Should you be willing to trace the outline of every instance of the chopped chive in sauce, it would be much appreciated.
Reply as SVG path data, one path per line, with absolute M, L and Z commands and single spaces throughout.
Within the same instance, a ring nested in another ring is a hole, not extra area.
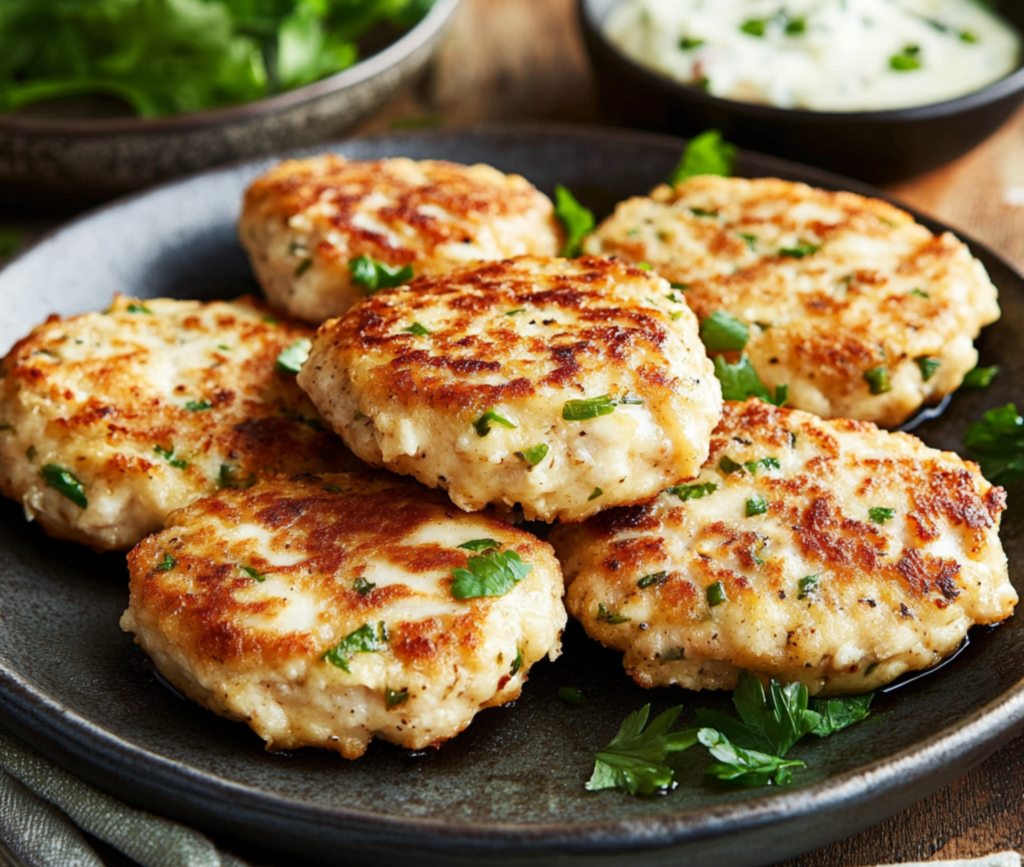
M 51 463 L 43 466 L 41 474 L 48 486 L 53 488 L 76 505 L 83 509 L 89 507 L 83 484 L 67 469 L 57 464 Z
M 508 429 L 515 429 L 517 425 L 493 409 L 489 409 L 479 418 L 471 423 L 479 437 L 486 437 L 490 432 L 493 425 L 499 425 Z

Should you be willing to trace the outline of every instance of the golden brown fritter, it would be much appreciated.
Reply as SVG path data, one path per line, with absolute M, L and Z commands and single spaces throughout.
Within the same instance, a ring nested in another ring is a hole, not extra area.
M 255 181 L 247 192 L 239 226 L 240 237 L 267 297 L 296 316 L 316 324 L 343 313 L 369 293 L 353 281 L 349 263 L 363 255 L 396 268 L 411 266 L 415 276 L 442 273 L 476 260 L 496 260 L 518 255 L 555 255 L 561 244 L 561 233 L 550 200 L 519 175 L 506 175 L 487 165 L 465 166 L 445 161 L 398 159 L 358 161 L 332 155 L 283 163 Z
M 544 656 L 558 657 L 565 618 L 560 570 L 549 545 L 484 513 L 460 513 L 443 494 L 388 474 L 352 474 L 267 479 L 246 490 L 226 490 L 172 514 L 165 530 L 147 538 L 129 554 L 132 599 L 122 621 L 169 681 L 191 698 L 222 716 L 247 722 L 273 750 L 313 745 L 335 750 L 350 759 L 360 757 L 374 736 L 411 748 L 439 745 L 465 728 L 479 710 L 516 699 L 532 665 Z M 519 557 L 520 577 L 500 595 L 457 598 L 459 574 L 480 558 L 502 561 Z
M 23 504 L 27 518 L 36 520 L 53 536 L 79 541 L 98 550 L 125 549 L 162 525 L 169 512 L 221 487 L 250 485 L 258 473 L 345 470 L 359 465 L 338 439 L 327 431 L 291 373 L 276 368 L 277 354 L 313 333 L 307 326 L 277 318 L 281 314 L 253 299 L 206 303 L 162 299 L 134 300 L 118 297 L 106 313 L 89 313 L 64 319 L 54 316 L 15 345 L 0 366 L 0 491 Z
M 720 411 L 721 391 L 699 338 L 694 317 L 663 280 L 640 269 L 592 256 L 575 260 L 524 258 L 483 264 L 380 293 L 320 329 L 298 382 L 356 455 L 371 464 L 414 476 L 430 486 L 444 488 L 460 508 L 474 510 L 490 504 L 521 505 L 527 518 L 579 520 L 606 507 L 642 501 L 699 470 Z
M 607 511 L 584 524 L 556 528 L 551 537 L 566 574 L 568 610 L 600 642 L 623 651 L 626 670 L 643 687 L 674 684 L 690 688 L 733 688 L 740 669 L 807 686 L 812 694 L 867 692 L 909 670 L 930 667 L 957 648 L 971 624 L 999 622 L 1010 615 L 1017 600 L 998 533 L 1006 492 L 984 480 L 975 464 L 929 448 L 910 435 L 883 432 L 868 422 L 819 419 L 809 413 L 772 407 L 753 399 L 745 403 L 726 402 L 724 417 L 713 435 L 709 460 L 696 480 L 664 493 L 650 505 Z
M 685 299 L 702 321 L 722 310 L 746 322 L 750 332 L 747 350 L 756 372 L 770 388 L 787 383 L 790 405 L 827 417 L 851 417 L 891 426 L 900 424 L 924 403 L 935 403 L 957 388 L 978 359 L 972 342 L 983 327 L 1000 317 L 996 291 L 980 262 L 951 234 L 936 236 L 891 204 L 845 192 L 832 193 L 777 179 L 754 180 L 701 176 L 672 188 L 661 185 L 649 197 L 624 201 L 585 244 L 588 252 L 650 263 L 667 280 L 686 285 Z

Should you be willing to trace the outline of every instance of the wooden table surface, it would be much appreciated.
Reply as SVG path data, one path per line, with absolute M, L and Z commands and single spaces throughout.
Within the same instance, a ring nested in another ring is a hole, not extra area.
M 466 0 L 426 80 L 382 107 L 356 134 L 384 132 L 398 128 L 438 124 L 451 126 L 479 121 L 589 123 L 601 121 L 586 57 L 575 20 L 574 0 Z M 846 840 L 785 863 L 784 867 L 863 867 L 881 863 L 979 856 L 1007 848 L 1024 852 L 1024 771 L 1024 738 L 1019 738 L 965 776 L 909 810 Z M 991 139 L 949 167 L 889 188 L 893 195 L 984 242 L 1024 270 L 1024 110 Z M 116 863 L 116 853 L 104 851 Z
M 531 121 L 593 123 L 601 121 L 587 60 L 575 20 L 575 0 L 465 0 L 459 16 L 428 77 L 416 89 L 398 97 L 356 132 L 377 133 L 411 125 Z M 785 863 L 785 867 L 857 867 L 892 862 L 977 857 L 1005 849 L 1024 850 L 1024 738 L 1018 738 L 965 776 L 909 810 L 846 840 Z M 990 246 L 1024 270 L 1024 114 L 1022 110 L 994 137 L 952 165 L 890 188 L 890 193 Z

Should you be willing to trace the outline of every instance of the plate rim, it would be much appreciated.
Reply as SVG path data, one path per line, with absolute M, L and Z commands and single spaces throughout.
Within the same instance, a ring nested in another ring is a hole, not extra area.
M 267 817 L 309 829 L 329 825 L 339 832 L 374 842 L 385 836 L 394 841 L 396 831 L 413 836 L 424 848 L 501 849 L 516 855 L 551 853 L 618 853 L 675 846 L 728 833 L 741 834 L 771 823 L 871 801 L 871 795 L 935 773 L 933 765 L 940 757 L 989 754 L 1024 727 L 1024 678 L 970 715 L 899 752 L 793 790 L 775 790 L 741 801 L 725 801 L 720 805 L 630 819 L 571 822 L 499 823 L 455 823 L 412 816 L 393 816 L 344 808 L 315 805 L 232 781 L 132 744 L 75 712 L 0 659 L 0 720 L 28 743 L 49 757 L 70 755 L 89 772 L 75 771 L 92 782 L 102 773 L 95 756 L 104 753 L 122 763 L 134 763 L 151 790 L 172 791 L 195 798 L 197 787 L 202 803 L 219 802 L 223 815 L 247 806 L 257 808 Z M 574 139 L 583 143 L 609 140 L 682 149 L 683 138 L 602 127 L 561 124 L 474 124 L 433 130 L 408 131 L 339 139 L 314 147 L 238 161 L 161 184 L 95 208 L 50 231 L 0 270 L 0 291 L 22 261 L 43 251 L 53 240 L 95 218 L 167 190 L 270 161 L 345 148 L 353 142 L 373 144 L 402 140 L 431 141 L 474 136 L 525 141 Z M 740 152 L 740 165 L 752 163 L 782 176 L 799 175 L 815 186 L 844 189 L 892 202 L 933 231 L 953 231 L 977 254 L 999 264 L 1024 286 L 1024 274 L 1012 263 L 970 235 L 915 210 L 879 188 L 820 169 L 745 150 Z

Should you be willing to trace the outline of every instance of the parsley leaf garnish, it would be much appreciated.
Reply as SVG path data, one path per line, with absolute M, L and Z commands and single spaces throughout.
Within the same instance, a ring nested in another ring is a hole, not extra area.
M 759 38 L 764 37 L 766 31 L 767 19 L 749 19 L 740 26 L 740 30 L 745 34 Z
M 941 359 L 927 356 L 921 356 L 915 359 L 920 370 L 923 382 L 928 382 L 935 374 L 941 365 Z
M 733 174 L 737 150 L 735 146 L 724 141 L 719 130 L 707 130 L 689 141 L 679 162 L 666 181 L 667 185 L 674 186 L 696 176 L 705 175 L 731 176 Z
M 700 326 L 700 336 L 708 352 L 740 351 L 746 346 L 749 336 L 749 329 L 746 323 L 725 311 L 716 311 L 708 318 L 701 321 Z
M 647 725 L 650 709 L 649 704 L 627 716 L 613 740 L 596 755 L 594 771 L 585 788 L 591 791 L 613 788 L 632 794 L 651 794 L 658 790 L 672 787 L 674 783 L 674 771 L 665 763 L 669 754 L 690 748 L 697 743 L 697 731 L 691 730 L 668 733 L 682 710 L 678 706 L 665 711 Z
M 820 720 L 810 732 L 820 737 L 825 737 L 850 726 L 865 719 L 870 713 L 869 707 L 873 698 L 873 693 L 863 695 L 834 697 L 823 699 L 815 699 L 811 701 L 811 709 L 819 714 Z
M 311 338 L 300 338 L 277 355 L 276 364 L 279 369 L 288 372 L 297 374 L 308 359 L 312 344 Z
M 580 204 L 569 190 L 561 184 L 557 184 L 555 190 L 556 203 L 553 213 L 565 229 L 566 241 L 558 256 L 566 258 L 573 258 L 579 256 L 582 252 L 582 241 L 594 228 L 596 223 L 592 212 Z
M 409 698 L 409 694 L 407 688 L 400 691 L 394 691 L 387 687 L 385 688 L 385 698 L 386 708 L 389 709 L 403 703 Z
M 367 623 L 349 634 L 336 646 L 330 649 L 323 654 L 322 658 L 347 672 L 351 673 L 349 665 L 352 656 L 356 653 L 378 652 L 386 648 L 388 637 L 387 628 L 382 620 L 375 624 Z
M 468 558 L 466 569 L 458 568 L 451 570 L 454 580 L 451 586 L 453 598 L 462 599 L 503 596 L 528 576 L 532 569 L 532 564 L 524 563 L 516 552 L 507 550 L 503 552 L 496 550 L 497 546 L 492 544 L 486 552 Z M 459 547 L 486 541 L 491 544 L 493 540 L 476 540 Z
M 713 361 L 716 376 L 722 385 L 723 400 L 743 401 L 752 396 L 777 406 L 783 406 L 788 398 L 788 385 L 778 385 L 773 395 L 760 379 L 749 359 L 745 356 L 734 364 L 730 364 L 721 356 L 716 356 Z
M 355 592 L 364 597 L 370 594 L 376 586 L 376 584 L 367 580 L 364 576 L 358 576 L 353 583 L 353 588 Z
M 265 581 L 265 575 L 257 570 L 253 567 L 240 564 L 239 569 L 243 572 L 250 578 L 254 580 L 258 583 L 261 583 Z
M 983 475 L 990 481 L 997 484 L 1009 484 L 1024 477 L 1024 419 L 1018 414 L 1014 403 L 993 409 L 984 414 L 982 420 L 971 424 L 964 435 L 964 444 L 971 455 L 980 465 Z
M 469 550 L 477 553 L 493 549 L 499 549 L 500 545 L 497 541 L 488 538 L 467 541 L 459 545 L 458 548 Z
M 514 429 L 518 426 L 516 424 L 493 409 L 489 409 L 476 420 L 472 422 L 478 436 L 483 437 L 487 436 L 490 432 L 494 424 L 499 425 L 508 429 Z
M 813 594 L 817 590 L 820 578 L 820 574 L 813 574 L 798 580 L 798 600 L 802 600 Z
M 212 408 L 212 403 L 208 400 L 204 398 L 199 400 L 191 400 L 187 402 L 184 407 L 186 410 L 195 412 L 208 410 Z
M 706 599 L 709 607 L 715 607 L 728 601 L 724 585 L 720 580 L 710 585 L 706 590 Z
M 773 782 L 777 785 L 787 785 L 792 779 L 790 768 L 804 766 L 804 762 L 797 760 L 788 760 L 781 757 L 739 747 L 734 744 L 723 734 L 715 729 L 706 728 L 699 730 L 698 739 L 719 762 L 707 769 L 706 773 L 720 780 L 743 786 L 762 786 Z
M 431 334 L 431 331 L 418 322 L 414 322 L 411 326 L 406 327 L 402 329 L 403 332 L 412 334 L 416 336 L 427 336 Z
M 516 452 L 516 456 L 521 458 L 527 462 L 532 467 L 537 465 L 545 458 L 549 451 L 549 446 L 546 444 L 538 444 L 538 445 Z
M 600 622 L 604 622 L 613 625 L 618 625 L 624 623 L 629 622 L 630 617 L 610 611 L 604 603 L 599 603 L 596 615 L 596 619 Z
M 982 389 L 988 387 L 1000 371 L 999 365 L 987 367 L 977 367 L 968 372 L 965 376 L 960 387 L 968 389 Z
M 67 469 L 57 464 L 51 463 L 43 466 L 40 472 L 47 485 L 53 488 L 83 510 L 88 507 L 88 501 L 83 484 Z
M 908 45 L 899 53 L 891 56 L 889 63 L 891 69 L 895 71 L 904 72 L 917 70 L 921 68 L 920 51 L 920 47 L 916 45 Z
M 869 518 L 873 523 L 881 525 L 893 518 L 895 514 L 895 510 L 891 508 L 875 507 L 869 509 Z
M 820 245 L 816 245 L 812 243 L 800 240 L 795 247 L 781 248 L 778 253 L 779 257 L 784 257 L 801 259 L 814 254 L 820 249 Z
M 162 572 L 170 571 L 176 564 L 176 559 L 169 554 L 165 553 L 163 558 L 159 564 L 155 567 L 155 571 Z
M 251 474 L 247 477 L 243 478 L 238 477 L 239 467 L 229 464 L 222 464 L 219 473 L 218 480 L 219 488 L 223 489 L 226 488 L 244 490 L 252 487 L 257 482 L 255 474 Z
M 152 310 L 147 307 L 144 303 L 136 303 L 132 302 L 127 305 L 126 310 L 130 313 L 139 313 L 149 315 L 153 315 Z
M 414 272 L 411 265 L 399 266 L 391 266 L 373 259 L 369 256 L 364 254 L 348 263 L 353 282 L 364 287 L 367 295 L 372 295 L 381 289 L 397 287 L 407 282 L 413 278 Z

